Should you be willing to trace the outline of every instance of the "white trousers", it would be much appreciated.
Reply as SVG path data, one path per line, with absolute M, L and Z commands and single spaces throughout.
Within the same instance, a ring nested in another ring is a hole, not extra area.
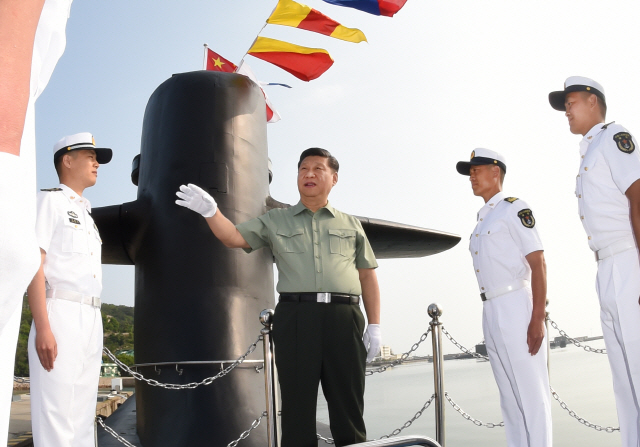
M 488 355 L 499 390 L 502 414 L 504 419 L 508 447 L 552 447 L 552 427 L 549 384 L 547 368 L 546 335 L 538 353 L 534 356 L 529 355 L 527 341 L 527 332 L 532 312 L 532 297 L 530 288 L 524 288 L 483 302 L 483 329 Z
M 640 447 L 640 407 L 638 401 L 640 397 L 640 306 L 638 302 L 640 295 L 640 269 L 637 249 L 631 249 L 599 261 L 596 285 L 601 307 L 601 321 L 605 343 L 612 373 L 614 391 L 623 447 Z
M 58 353 L 53 369 L 48 373 L 41 365 L 35 348 L 36 329 L 32 324 L 28 347 L 31 385 L 31 410 L 33 438 L 35 447 L 85 447 L 94 446 L 94 424 L 101 359 L 102 343 L 102 320 L 100 310 L 89 305 L 58 299 L 47 299 L 47 310 L 51 327 L 57 343 Z
M 41 15 L 36 32 L 32 62 L 30 94 L 21 144 L 20 157 L 0 151 L 0 228 L 0 440 L 7 433 L 10 413 L 14 359 L 17 340 L 22 298 L 25 291 L 39 265 L 40 255 L 35 236 L 35 191 L 36 187 L 35 138 L 35 101 L 46 86 L 56 64 L 63 52 L 66 44 L 65 31 L 71 0 L 46 0 Z

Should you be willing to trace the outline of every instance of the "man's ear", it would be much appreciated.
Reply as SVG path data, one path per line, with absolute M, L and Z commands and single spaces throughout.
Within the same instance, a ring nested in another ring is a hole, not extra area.
M 338 180 L 338 172 L 334 172 L 333 175 L 333 186 L 335 186 L 337 184 Z
M 71 154 L 67 153 L 62 155 L 62 161 L 61 165 L 66 167 L 69 168 L 70 168 L 71 164 L 71 158 L 72 158 Z

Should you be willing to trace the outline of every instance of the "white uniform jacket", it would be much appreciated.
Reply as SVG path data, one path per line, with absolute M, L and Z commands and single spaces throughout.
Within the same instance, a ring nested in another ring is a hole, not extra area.
M 91 208 L 90 202 L 62 183 L 57 189 L 39 191 L 37 198 L 38 214 L 36 233 L 39 246 L 46 252 L 44 267 L 47 290 L 58 289 L 80 293 L 85 295 L 99 297 L 102 290 L 101 241 L 98 230 L 90 214 Z
M 633 242 L 633 232 L 629 215 L 629 204 L 625 192 L 640 176 L 640 150 L 637 150 L 637 143 L 624 127 L 614 123 L 607 125 L 599 123 L 586 134 L 580 144 L 581 163 L 576 180 L 576 195 L 578 199 L 580 218 L 586 232 L 590 248 L 595 251 L 603 249 L 617 243 Z
M 530 280 L 531 270 L 525 256 L 532 252 L 544 249 L 538 235 L 532 211 L 524 201 L 510 197 L 506 197 L 504 193 L 499 192 L 486 203 L 478 213 L 478 222 L 470 238 L 469 246 L 478 283 L 480 293 L 492 292 L 514 284 L 518 281 Z

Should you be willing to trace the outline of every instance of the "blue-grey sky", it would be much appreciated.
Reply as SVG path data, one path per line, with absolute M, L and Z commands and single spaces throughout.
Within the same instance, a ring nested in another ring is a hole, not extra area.
M 439 2 L 412 0 L 393 18 L 379 17 L 313 0 L 306 3 L 348 26 L 364 31 L 370 43 L 353 44 L 302 30 L 268 25 L 261 35 L 328 50 L 336 62 L 320 79 L 305 83 L 274 66 L 249 56 L 246 60 L 261 81 L 288 83 L 293 89 L 269 87 L 268 93 L 283 120 L 268 126 L 269 155 L 273 163 L 272 197 L 293 204 L 299 199 L 295 183 L 297 157 L 304 148 L 317 145 L 331 150 L 341 162 L 340 179 L 329 198 L 334 206 L 346 212 L 461 234 L 462 243 L 444 254 L 418 259 L 380 261 L 378 272 L 381 287 L 383 343 L 405 352 L 427 327 L 427 305 L 436 301 L 444 308 L 443 323 L 463 344 L 470 346 L 481 340 L 481 304 L 468 250 L 468 238 L 483 200 L 472 195 L 468 179 L 455 173 L 455 162 L 467 159 L 474 147 L 488 147 L 507 156 L 506 194 L 526 199 L 534 213 L 547 258 L 551 317 L 572 335 L 600 334 L 599 309 L 594 285 L 596 266 L 577 215 L 577 201 L 574 195 L 580 137 L 570 134 L 565 116 L 548 106 L 548 91 L 561 89 L 566 76 L 579 75 L 595 78 L 606 88 L 609 118 L 627 127 L 632 133 L 640 130 L 639 36 L 634 23 L 640 15 L 640 4 L 630 1 L 541 0 L 527 3 L 501 0 Z M 52 145 L 62 136 L 83 131 L 93 132 L 98 145 L 114 148 L 113 162 L 100 168 L 98 184 L 85 193 L 95 207 L 136 200 L 136 187 L 130 182 L 130 162 L 139 151 L 142 121 L 146 103 L 154 89 L 173 74 L 202 69 L 203 43 L 237 64 L 277 3 L 273 0 L 74 1 L 67 29 L 67 48 L 37 106 L 38 189 L 57 185 L 51 158 Z M 104 266 L 104 302 L 133 305 L 133 266 Z

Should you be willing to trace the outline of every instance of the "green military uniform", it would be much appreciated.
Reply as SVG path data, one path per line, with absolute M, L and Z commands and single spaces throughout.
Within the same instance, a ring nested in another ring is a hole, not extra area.
M 310 302 L 280 302 L 276 308 L 273 324 L 273 334 L 282 399 L 282 447 L 298 447 L 317 446 L 316 429 L 316 407 L 318 384 L 322 382 L 323 391 L 328 403 L 331 430 L 337 446 L 366 441 L 363 413 L 364 377 L 366 353 L 362 340 L 365 322 L 358 305 Z M 250 247 L 247 252 L 266 247 L 272 248 L 279 275 L 277 289 L 279 293 L 327 292 L 348 295 L 360 295 L 362 291 L 357 269 L 377 268 L 375 256 L 359 221 L 354 217 L 336 210 L 329 204 L 313 213 L 300 202 L 291 208 L 273 210 L 253 220 L 237 225 L 239 231 Z

